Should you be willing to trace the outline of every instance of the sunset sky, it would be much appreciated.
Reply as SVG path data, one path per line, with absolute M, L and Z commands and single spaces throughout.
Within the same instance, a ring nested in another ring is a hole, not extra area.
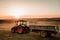
M 25 18 L 31 18 L 29 17 L 34 18 L 45 18 L 49 17 L 47 18 L 52 17 L 60 17 L 60 0 L 0 0 L 0 18 L 15 18 L 13 17 L 20 18 L 18 17 L 22 18 L 20 17 Z

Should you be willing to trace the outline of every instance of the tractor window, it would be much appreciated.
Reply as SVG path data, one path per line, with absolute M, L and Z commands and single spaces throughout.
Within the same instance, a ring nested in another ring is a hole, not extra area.
M 26 22 L 21 22 L 22 25 L 26 25 Z
M 26 25 L 26 22 L 18 22 L 17 25 Z
M 20 22 L 18 22 L 17 25 L 20 25 Z

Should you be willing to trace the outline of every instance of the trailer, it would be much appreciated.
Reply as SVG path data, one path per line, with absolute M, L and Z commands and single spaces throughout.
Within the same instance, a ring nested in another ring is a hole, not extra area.
M 51 36 L 51 34 L 56 34 L 60 32 L 60 27 L 57 25 L 30 25 L 30 30 L 33 32 L 40 32 L 40 36 L 45 37 Z

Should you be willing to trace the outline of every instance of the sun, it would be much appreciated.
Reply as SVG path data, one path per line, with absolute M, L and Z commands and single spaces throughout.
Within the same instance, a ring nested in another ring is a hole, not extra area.
M 11 16 L 14 16 L 15 18 L 19 18 L 27 13 L 28 11 L 26 8 L 18 6 L 13 6 L 15 7 L 10 8 L 9 12 Z
M 13 16 L 16 18 L 20 18 L 20 16 Z
M 12 16 L 14 16 L 16 18 L 21 18 L 19 16 L 23 15 L 19 12 L 21 11 L 16 9 L 11 9 L 11 11 L 10 11 Z

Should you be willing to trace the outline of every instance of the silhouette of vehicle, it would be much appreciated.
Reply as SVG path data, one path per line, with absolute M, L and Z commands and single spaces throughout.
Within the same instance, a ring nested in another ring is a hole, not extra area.
M 45 37 L 51 36 L 51 34 L 56 34 L 60 32 L 60 27 L 57 25 L 47 25 L 41 24 L 43 25 L 38 24 L 40 25 L 35 24 L 33 25 L 34 24 L 27 26 L 27 21 L 23 20 L 19 20 L 15 26 L 11 28 L 11 32 L 15 33 L 16 32 L 21 34 L 22 33 L 29 33 L 30 31 L 35 32 L 40 32 L 40 36 Z
M 15 33 L 16 32 L 21 34 L 22 33 L 28 33 L 30 30 L 28 26 L 27 25 L 27 21 L 23 20 L 21 20 L 17 21 L 17 24 L 13 27 L 11 28 L 11 32 Z

